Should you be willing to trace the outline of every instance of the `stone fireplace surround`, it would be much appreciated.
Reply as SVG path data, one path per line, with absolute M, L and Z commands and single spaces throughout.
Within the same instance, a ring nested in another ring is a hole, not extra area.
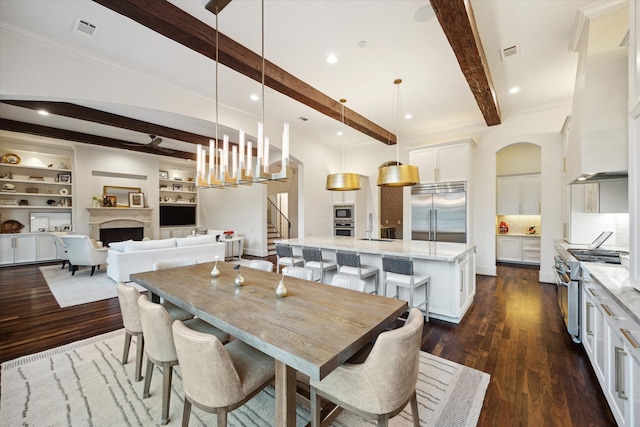
M 143 227 L 143 237 L 152 239 L 152 208 L 103 208 L 87 208 L 90 214 L 89 223 L 89 237 L 97 241 L 100 240 L 100 229 L 129 228 Z

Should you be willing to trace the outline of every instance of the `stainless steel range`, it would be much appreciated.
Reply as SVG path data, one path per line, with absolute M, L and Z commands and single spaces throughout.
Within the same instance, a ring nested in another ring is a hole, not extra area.
M 576 260 L 583 262 L 590 262 L 614 264 L 621 264 L 620 257 L 621 254 L 625 254 L 627 252 L 599 249 L 585 249 L 571 248 L 567 250 Z

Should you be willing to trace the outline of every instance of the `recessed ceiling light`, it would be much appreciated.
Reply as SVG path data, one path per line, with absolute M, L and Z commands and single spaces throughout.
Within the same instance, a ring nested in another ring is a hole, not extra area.
M 513 87 L 509 89 L 509 93 L 512 94 L 518 93 L 520 90 L 520 88 L 518 87 Z
M 259 96 L 255 94 L 251 94 L 253 95 L 250 95 L 250 99 L 253 101 L 255 101 L 259 100 Z
M 332 54 L 328 56 L 326 60 L 327 62 L 332 64 L 337 62 L 338 58 L 334 55 Z
M 49 115 L 49 112 L 47 110 L 41 109 L 42 110 L 38 110 L 38 113 L 41 115 L 45 115 L 43 116 Z
M 338 131 L 337 134 L 338 136 L 342 136 L 343 134 L 343 132 L 342 131 Z
M 406 114 L 404 118 L 406 119 L 410 119 L 414 117 L 410 114 Z

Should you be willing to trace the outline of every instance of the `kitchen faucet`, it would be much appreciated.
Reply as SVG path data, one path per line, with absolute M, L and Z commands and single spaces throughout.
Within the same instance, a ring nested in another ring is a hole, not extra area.
M 373 217 L 372 213 L 369 213 L 367 231 L 368 239 L 370 242 L 372 238 L 373 226 Z

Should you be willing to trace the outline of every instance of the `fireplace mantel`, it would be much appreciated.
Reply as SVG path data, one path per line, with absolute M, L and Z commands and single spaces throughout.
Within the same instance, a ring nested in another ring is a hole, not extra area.
M 136 208 L 116 207 L 112 208 L 106 207 L 87 207 L 90 215 L 89 221 L 90 235 L 91 239 L 99 240 L 100 233 L 100 229 L 106 228 L 144 227 L 144 237 L 152 239 L 152 214 L 153 208 Z

